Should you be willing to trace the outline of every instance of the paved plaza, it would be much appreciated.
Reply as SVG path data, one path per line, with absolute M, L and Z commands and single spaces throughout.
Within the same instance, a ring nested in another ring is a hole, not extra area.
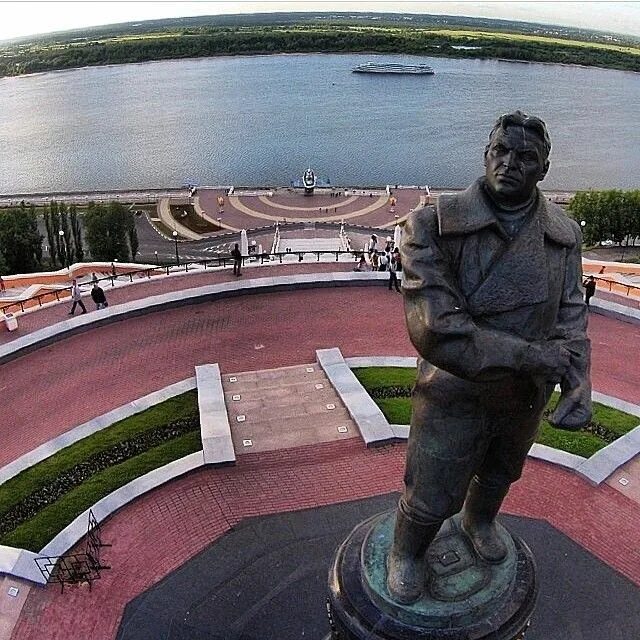
M 74 427 L 154 391 L 193 376 L 196 365 L 218 363 L 223 374 L 299 366 L 316 361 L 316 350 L 338 347 L 345 356 L 416 356 L 406 334 L 401 295 L 387 290 L 385 280 L 372 281 L 357 287 L 313 287 L 243 295 L 184 305 L 96 327 L 38 348 L 0 366 L 3 413 L 0 429 L 0 467 Z M 299 446 L 285 440 L 279 449 L 276 434 L 267 448 L 247 454 L 239 450 L 235 467 L 206 467 L 149 492 L 114 514 L 103 524 L 103 538 L 114 545 L 105 550 L 105 562 L 111 566 L 89 592 L 87 587 L 20 587 L 26 598 L 12 634 L 0 637 L 15 640 L 135 639 L 130 629 L 144 594 L 201 552 L 215 554 L 218 539 L 232 553 L 243 554 L 243 547 L 233 547 L 233 535 L 248 531 L 246 519 L 371 499 L 383 502 L 401 487 L 405 448 L 401 442 L 367 450 L 359 436 Z M 519 519 L 514 526 L 530 528 L 543 554 L 545 525 L 562 534 L 568 555 L 557 554 L 540 562 L 555 587 L 547 596 L 553 601 L 563 589 L 577 589 L 584 616 L 569 635 L 545 635 L 543 640 L 631 640 L 630 627 L 621 629 L 618 618 L 592 606 L 599 590 L 621 603 L 631 599 L 640 583 L 640 471 L 637 464 L 626 495 L 605 483 L 595 487 L 565 468 L 532 458 L 504 504 L 507 513 L 536 520 L 531 524 Z M 590 313 L 589 333 L 593 346 L 593 390 L 640 405 L 640 325 Z M 228 270 L 200 272 L 154 279 L 107 291 L 111 307 L 161 294 L 236 281 Z M 19 333 L 0 332 L 0 346 L 67 319 L 67 303 L 19 316 Z M 246 268 L 243 279 L 352 270 L 351 263 L 306 263 Z M 571 621 L 564 607 L 548 602 L 559 620 Z M 164 606 L 161 598 L 146 609 L 150 617 Z M 581 586 L 587 570 L 600 585 Z M 299 625 L 282 638 L 317 637 L 299 634 Z M 589 608 L 602 613 L 598 628 L 596 615 L 588 616 Z M 239 610 L 234 633 L 242 629 Z M 336 523 L 335 540 L 343 535 Z

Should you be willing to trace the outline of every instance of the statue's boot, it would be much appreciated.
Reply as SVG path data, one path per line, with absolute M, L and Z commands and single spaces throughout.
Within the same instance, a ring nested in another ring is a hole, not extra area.
M 500 563 L 506 558 L 507 548 L 499 534 L 495 520 L 509 487 L 494 487 L 482 484 L 476 476 L 472 480 L 469 486 L 462 512 L 462 528 L 471 541 L 477 553 L 485 560 L 490 563 Z
M 441 523 L 429 524 L 422 524 L 411 519 L 399 508 L 397 512 L 393 543 L 387 559 L 387 586 L 389 593 L 394 600 L 401 604 L 410 604 L 419 599 L 423 592 L 425 585 L 425 552 L 441 527 Z

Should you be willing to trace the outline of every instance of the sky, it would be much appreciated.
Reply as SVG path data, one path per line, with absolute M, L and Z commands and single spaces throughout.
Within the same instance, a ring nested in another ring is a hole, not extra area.
M 34 0 L 12 1 L 0 0 L 0 40 L 41 33 L 115 23 L 184 16 L 287 11 L 350 11 L 447 14 L 509 19 L 588 28 L 640 36 L 640 1 L 605 2 L 584 0 L 551 2 L 544 0 L 525 2 L 497 1 L 488 2 L 466 1 L 432 2 L 396 2 L 361 0 L 357 2 L 350 1 L 310 0 L 294 2 L 266 1 L 255 2 L 199 1 L 84 1 Z

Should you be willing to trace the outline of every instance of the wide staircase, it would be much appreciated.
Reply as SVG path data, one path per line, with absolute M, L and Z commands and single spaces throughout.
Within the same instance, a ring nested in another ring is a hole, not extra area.
M 355 437 L 359 435 L 357 428 L 321 368 L 315 363 L 307 365 L 287 367 L 271 370 L 222 375 L 222 384 L 234 448 L 237 454 L 274 450 Z

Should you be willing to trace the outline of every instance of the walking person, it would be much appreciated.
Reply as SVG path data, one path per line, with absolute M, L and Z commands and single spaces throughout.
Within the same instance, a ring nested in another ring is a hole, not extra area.
M 596 282 L 594 276 L 591 275 L 583 281 L 583 285 L 585 289 L 585 301 L 588 308 L 590 305 L 590 299 L 594 296 L 596 288 Z
M 390 292 L 394 286 L 397 292 L 401 293 L 397 272 L 401 270 L 401 262 L 399 250 L 396 248 L 391 256 L 391 259 L 389 267 L 389 275 L 388 288 Z
M 230 252 L 233 259 L 233 274 L 236 276 L 241 276 L 242 256 L 238 243 L 235 243 L 234 249 Z
M 367 244 L 367 253 L 369 254 L 370 260 L 376 249 L 377 243 L 377 239 L 378 239 L 376 234 L 372 234 Z
M 72 281 L 72 285 L 71 298 L 73 302 L 69 315 L 74 315 L 75 310 L 77 305 L 82 309 L 82 314 L 85 314 L 87 312 L 81 296 L 81 291 L 76 279 L 74 278 Z
M 96 311 L 107 307 L 108 305 L 104 291 L 99 285 L 96 280 L 91 291 L 91 296 L 93 300 L 96 305 Z

